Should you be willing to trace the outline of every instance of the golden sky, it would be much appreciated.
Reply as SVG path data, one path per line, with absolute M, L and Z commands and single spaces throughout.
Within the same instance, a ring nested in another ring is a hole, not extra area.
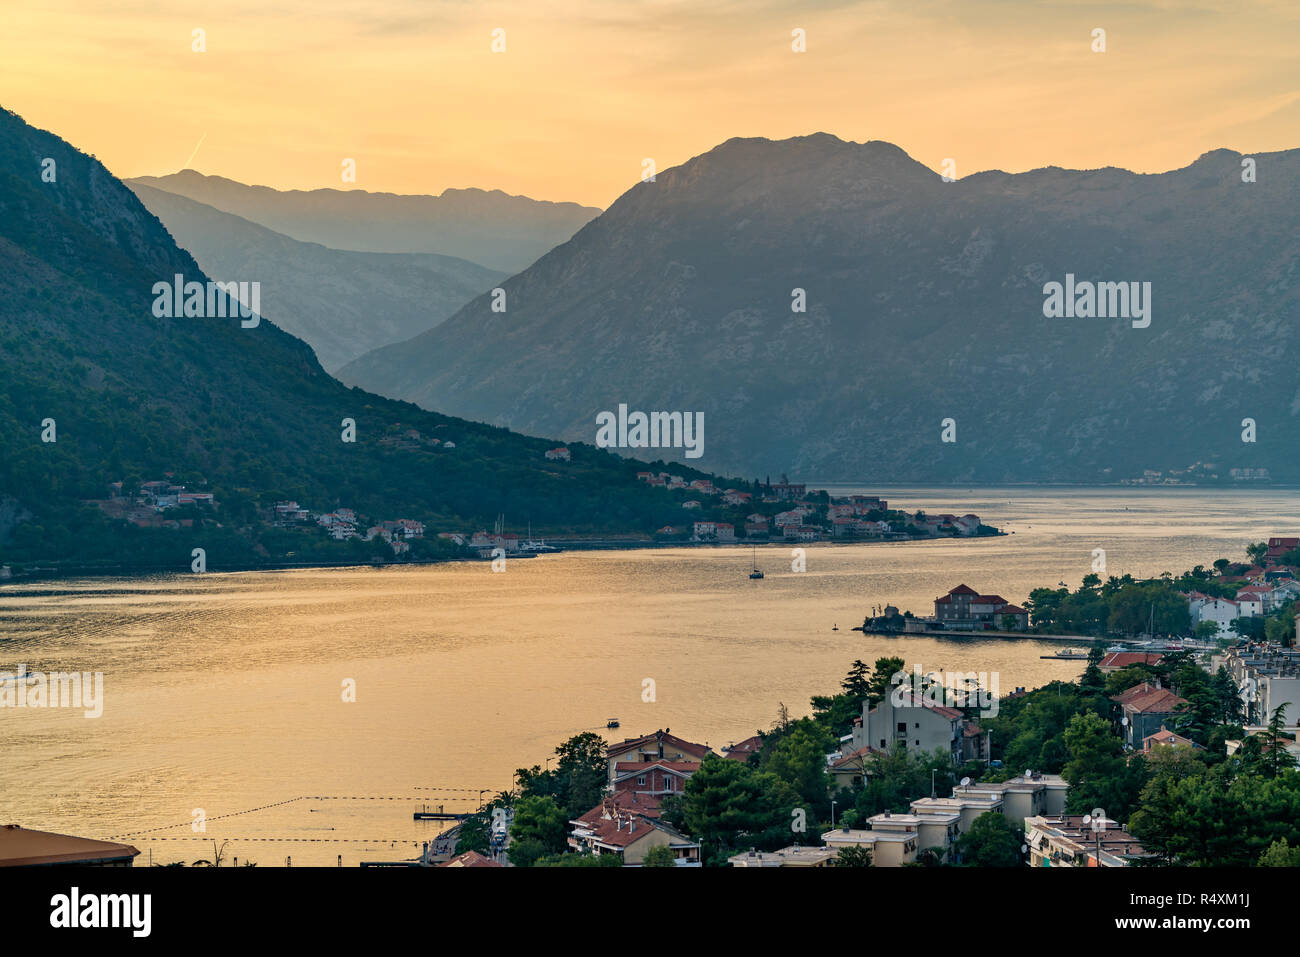
M 1300 2 L 1290 0 L 1131 0 L 1121 3 L 1042 0 L 822 0 L 797 4 L 764 0 L 311 0 L 226 0 L 219 2 L 120 0 L 9 0 L 0 25 L 0 104 L 98 157 L 119 177 L 169 173 L 188 165 L 203 172 L 283 189 L 333 187 L 423 194 L 466 185 L 605 207 L 638 180 L 647 156 L 662 171 L 735 136 L 789 137 L 823 130 L 849 140 L 887 139 L 935 170 L 951 156 L 959 177 L 984 169 L 1120 166 L 1147 173 L 1182 167 L 1214 147 L 1259 152 L 1300 147 Z M 357 160 L 356 187 L 340 181 L 342 159 Z M 1106 30 L 1106 53 L 1092 52 L 1094 27 Z M 806 53 L 791 51 L 794 29 L 806 30 Z M 206 52 L 192 52 L 194 29 L 205 30 Z M 505 30 L 505 52 L 490 50 L 495 28 Z

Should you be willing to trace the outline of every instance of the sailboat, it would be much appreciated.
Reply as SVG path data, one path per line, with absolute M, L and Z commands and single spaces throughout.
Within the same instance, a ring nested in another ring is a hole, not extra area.
M 764 573 L 757 568 L 756 555 L 756 546 L 752 546 L 753 556 L 753 569 L 749 576 L 750 580 L 760 580 L 764 578 Z

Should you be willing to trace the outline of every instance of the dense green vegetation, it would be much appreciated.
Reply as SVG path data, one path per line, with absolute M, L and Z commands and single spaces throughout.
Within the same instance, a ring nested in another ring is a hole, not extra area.
M 682 522 L 681 493 L 649 488 L 634 477 L 647 466 L 585 444 L 571 445 L 571 462 L 550 462 L 543 455 L 555 443 L 445 416 L 344 386 L 324 373 L 308 346 L 275 327 L 273 315 L 252 329 L 223 318 L 154 318 L 152 286 L 180 274 L 187 280 L 207 280 L 138 199 L 97 161 L 6 111 L 0 111 L 0 402 L 0 563 L 188 567 L 192 547 L 206 547 L 210 570 L 265 562 L 369 560 L 377 547 L 334 544 L 317 531 L 304 535 L 265 528 L 265 509 L 288 498 L 318 512 L 348 506 L 373 520 L 407 518 L 423 521 L 430 532 L 489 528 L 499 513 L 521 530 L 529 520 L 537 533 L 649 533 L 666 524 Z M 219 505 L 196 529 L 141 529 L 109 518 L 84 502 L 107 498 L 111 481 L 135 485 L 169 474 L 192 491 L 213 492 Z M 391 439 L 404 429 L 416 429 L 429 441 L 405 447 Z M 36 157 L 57 162 L 57 181 L 42 182 Z M 448 557 L 446 546 L 421 546 L 416 558 Z M 354 420 L 356 442 L 343 442 L 343 419 Z M 54 420 L 53 441 L 41 441 L 45 420 Z M 704 474 L 676 465 L 672 471 L 691 479 Z

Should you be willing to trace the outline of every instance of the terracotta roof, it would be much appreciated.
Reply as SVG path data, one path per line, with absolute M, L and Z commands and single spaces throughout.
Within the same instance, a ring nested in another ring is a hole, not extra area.
M 1122 703 L 1122 708 L 1138 713 L 1172 713 L 1178 710 L 1179 706 L 1187 704 L 1186 700 L 1164 688 L 1150 688 L 1146 693 L 1132 697 Z
M 607 748 L 607 757 L 613 757 L 637 749 L 642 745 L 655 743 L 661 734 L 664 745 L 702 758 L 707 754 L 711 753 L 711 749 L 706 745 L 701 745 L 686 741 L 665 731 L 652 733 L 633 739 L 626 739 L 622 742 L 610 744 Z
M 1163 655 L 1156 653 L 1128 652 L 1113 652 L 1105 656 L 1098 665 L 1102 668 L 1113 668 L 1117 669 L 1131 666 L 1136 664 L 1157 665 L 1163 660 Z
M 25 866 L 59 864 L 98 863 L 119 860 L 130 861 L 141 852 L 130 845 L 23 828 L 15 824 L 0 826 L 0 866 Z
M 440 867 L 502 867 L 503 865 L 485 856 L 477 851 L 469 851 L 437 866 Z
M 608 795 L 597 805 L 580 816 L 575 823 L 592 825 L 600 821 L 609 810 L 617 809 L 629 813 L 636 813 L 648 817 L 659 817 L 662 797 L 658 795 L 640 794 L 633 791 L 618 791 Z
M 904 699 L 911 697 L 911 707 L 921 707 L 934 712 L 950 719 L 959 719 L 963 717 L 963 713 L 959 710 L 926 702 L 923 699 L 918 701 L 915 695 L 905 694 L 901 696 Z M 869 713 L 875 713 L 879 706 L 876 706 L 871 708 Z
M 725 748 L 722 755 L 726 758 L 736 760 L 746 760 L 752 754 L 756 753 L 761 749 L 762 741 L 760 737 L 756 735 Z
M 700 768 L 700 762 L 675 762 L 664 760 L 654 760 L 656 761 L 633 762 L 616 762 L 614 768 L 616 776 L 620 776 L 644 773 L 649 769 L 660 768 L 688 777 Z
M 865 746 L 847 753 L 830 765 L 833 769 L 851 765 L 857 768 L 863 759 L 872 754 L 876 754 L 883 753 L 869 746 Z
M 1019 606 L 1012 604 L 1008 604 L 999 610 L 1000 612 L 1008 614 L 1028 614 L 1027 610 Z
M 588 827 L 594 839 L 604 844 L 619 848 L 625 848 L 652 833 L 656 829 L 662 830 L 685 841 L 686 839 L 665 825 L 652 818 L 634 813 L 622 812 L 617 818 L 611 819 L 602 818 Z
M 975 596 L 979 594 L 976 591 L 963 584 L 962 584 L 950 590 L 949 595 L 970 595 Z
M 1149 735 L 1143 739 L 1143 748 L 1146 752 L 1151 750 L 1152 745 L 1175 746 L 1186 746 L 1195 747 L 1194 741 L 1167 730 L 1163 725 L 1159 732 Z

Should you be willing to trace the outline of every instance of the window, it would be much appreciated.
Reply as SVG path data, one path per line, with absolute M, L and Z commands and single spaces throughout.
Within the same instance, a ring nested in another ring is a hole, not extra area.
M 674 790 L 674 780 L 670 777 L 665 777 L 664 782 L 664 790 L 670 791 Z
M 900 734 L 905 735 L 907 730 L 905 722 L 899 722 L 897 725 L 897 732 Z
M 637 778 L 637 784 L 640 786 L 644 786 L 646 783 L 646 778 L 643 774 Z

